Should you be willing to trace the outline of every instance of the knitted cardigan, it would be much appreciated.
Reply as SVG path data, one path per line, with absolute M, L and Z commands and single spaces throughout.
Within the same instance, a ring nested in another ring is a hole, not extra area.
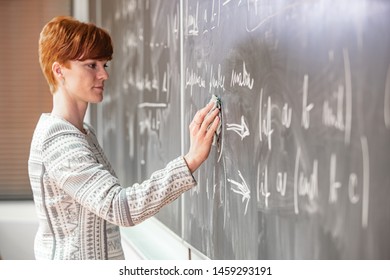
M 33 136 L 28 164 L 29 176 L 38 217 L 39 221 L 39 228 L 36 235 L 34 248 L 36 259 L 124 259 L 120 235 L 119 226 L 133 226 L 156 214 L 162 207 L 176 199 L 184 192 L 195 186 L 196 182 L 188 168 L 183 157 L 179 157 L 167 164 L 165 168 L 152 174 L 150 178 L 142 183 L 127 187 L 121 186 L 111 166 L 98 143 L 94 130 L 89 126 L 85 124 L 86 135 L 67 121 L 49 114 L 43 114 L 38 123 Z

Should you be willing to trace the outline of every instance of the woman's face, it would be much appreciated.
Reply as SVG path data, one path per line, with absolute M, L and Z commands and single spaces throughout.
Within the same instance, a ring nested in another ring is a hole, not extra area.
M 73 60 L 68 63 L 70 63 L 69 68 L 62 68 L 64 82 L 61 86 L 69 95 L 69 96 L 77 101 L 92 103 L 98 103 L 103 100 L 104 82 L 109 76 L 106 70 L 107 65 L 107 61 L 105 60 L 88 59 L 83 61 Z

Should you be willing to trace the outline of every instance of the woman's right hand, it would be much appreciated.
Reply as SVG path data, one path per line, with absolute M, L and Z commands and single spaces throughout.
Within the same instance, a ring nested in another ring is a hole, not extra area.
M 214 101 L 211 101 L 203 108 L 198 111 L 195 115 L 192 121 L 189 126 L 190 136 L 190 148 L 188 153 L 184 157 L 185 160 L 192 174 L 206 159 L 209 155 L 211 148 L 215 131 L 217 130 L 220 120 L 218 116 L 219 110 L 218 108 L 214 108 Z

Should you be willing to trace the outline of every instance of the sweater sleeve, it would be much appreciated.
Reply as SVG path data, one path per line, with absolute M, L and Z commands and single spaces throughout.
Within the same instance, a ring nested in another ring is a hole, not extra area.
M 47 134 L 43 142 L 42 153 L 43 161 L 48 177 L 43 180 L 54 180 L 55 184 L 62 189 L 83 207 L 111 223 L 121 226 L 131 226 L 137 224 L 154 215 L 165 205 L 175 200 L 183 193 L 196 185 L 196 181 L 191 174 L 183 157 L 179 157 L 168 163 L 166 167 L 153 173 L 149 179 L 129 187 L 122 187 L 116 177 L 102 164 L 97 159 L 88 141 L 84 135 L 71 131 L 66 132 L 62 131 Z

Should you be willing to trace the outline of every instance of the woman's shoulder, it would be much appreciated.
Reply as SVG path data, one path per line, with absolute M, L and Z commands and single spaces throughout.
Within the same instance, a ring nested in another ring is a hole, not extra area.
M 87 123 L 84 123 L 84 129 L 89 133 L 93 134 L 95 137 L 96 135 L 95 129 L 89 124 Z
M 54 116 L 48 113 L 41 114 L 41 116 L 37 124 L 36 128 L 34 132 L 34 137 L 39 137 L 43 141 L 48 140 L 54 137 L 62 135 L 73 135 L 82 137 L 83 133 L 70 123 L 60 117 Z

